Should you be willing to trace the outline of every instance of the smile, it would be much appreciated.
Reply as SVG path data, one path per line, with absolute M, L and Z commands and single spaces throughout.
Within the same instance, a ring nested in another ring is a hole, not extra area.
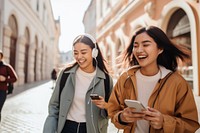
M 144 55 L 139 55 L 141 56 L 137 56 L 139 60 L 140 59 L 144 59 L 148 57 Z

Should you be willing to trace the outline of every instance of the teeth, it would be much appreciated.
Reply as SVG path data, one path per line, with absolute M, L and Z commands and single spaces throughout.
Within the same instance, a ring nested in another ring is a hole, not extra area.
M 79 63 L 83 63 L 85 61 L 79 61 Z
M 147 56 L 138 56 L 138 58 L 145 58 Z
M 84 60 L 80 60 L 77 62 L 82 63 L 84 62 Z

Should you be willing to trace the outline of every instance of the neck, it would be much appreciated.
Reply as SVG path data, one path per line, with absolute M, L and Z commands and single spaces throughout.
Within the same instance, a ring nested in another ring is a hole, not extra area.
M 92 67 L 85 69 L 83 69 L 80 67 L 81 70 L 87 73 L 92 73 L 96 70 L 95 67 L 92 66 Z
M 141 68 L 140 71 L 143 75 L 150 76 L 156 75 L 160 70 L 159 66 L 158 66 L 154 68 L 147 68 L 149 69 L 145 68 Z

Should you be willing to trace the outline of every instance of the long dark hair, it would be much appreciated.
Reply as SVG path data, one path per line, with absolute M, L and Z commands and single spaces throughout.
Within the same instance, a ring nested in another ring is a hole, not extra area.
M 159 55 L 157 59 L 157 63 L 162 66 L 173 71 L 176 71 L 178 64 L 177 59 L 179 58 L 183 61 L 185 58 L 190 59 L 189 50 L 183 49 L 183 47 L 181 47 L 172 43 L 165 33 L 159 28 L 154 26 L 150 26 L 148 27 L 144 27 L 138 30 L 132 38 L 130 43 L 125 51 L 123 56 L 123 60 L 126 61 L 128 60 L 130 66 L 131 65 L 137 65 L 138 63 L 132 52 L 133 51 L 134 43 L 136 36 L 140 34 L 145 32 L 146 33 L 156 42 L 158 48 L 163 50 L 164 51 L 160 54 Z
M 94 42 L 93 40 L 95 39 L 90 37 L 93 37 L 90 35 L 91 36 L 85 35 L 80 35 L 78 36 L 77 36 L 73 42 L 73 46 L 77 43 L 83 43 L 89 46 L 91 49 L 96 48 L 98 50 L 98 54 L 95 61 L 94 57 L 93 59 L 93 66 L 96 67 L 96 64 L 99 68 L 99 69 L 106 73 L 108 73 L 108 71 L 105 64 L 106 62 L 102 55 L 102 54 L 98 45 L 96 41 Z M 74 64 L 67 68 L 68 70 L 73 67 L 77 64 L 79 63 L 75 62 Z

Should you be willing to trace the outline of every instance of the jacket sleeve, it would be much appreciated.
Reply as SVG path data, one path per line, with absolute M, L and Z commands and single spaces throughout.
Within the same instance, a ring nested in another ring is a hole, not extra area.
M 5 82 L 9 83 L 13 83 L 17 81 L 17 77 L 18 78 L 16 73 L 12 67 L 13 66 L 7 65 L 6 64 L 6 69 L 8 76 L 5 81 Z
M 164 113 L 164 120 L 163 129 L 165 133 L 179 133 L 177 132 L 184 133 L 194 133 L 199 127 L 197 110 L 193 94 L 192 90 L 184 79 L 178 85 L 177 92 L 177 96 L 175 108 L 174 116 L 166 115 Z
M 59 75 L 57 82 L 56 80 L 56 85 L 53 93 L 50 100 L 48 108 L 48 115 L 45 121 L 43 129 L 43 133 L 56 133 L 57 131 L 58 125 L 59 109 L 59 105 L 60 107 L 59 102 L 60 104 L 59 99 L 59 92 L 61 77 L 63 73 L 64 70 L 62 70 Z
M 122 92 L 124 88 L 123 86 L 124 86 L 123 84 L 124 82 L 122 77 L 119 77 L 119 78 L 116 84 L 115 84 L 111 94 L 110 98 L 108 102 L 108 114 L 111 119 L 111 121 L 117 128 L 122 129 L 131 128 L 132 124 L 127 124 L 125 125 L 120 123 L 118 117 L 119 115 L 125 107 L 124 102 L 123 92 Z

